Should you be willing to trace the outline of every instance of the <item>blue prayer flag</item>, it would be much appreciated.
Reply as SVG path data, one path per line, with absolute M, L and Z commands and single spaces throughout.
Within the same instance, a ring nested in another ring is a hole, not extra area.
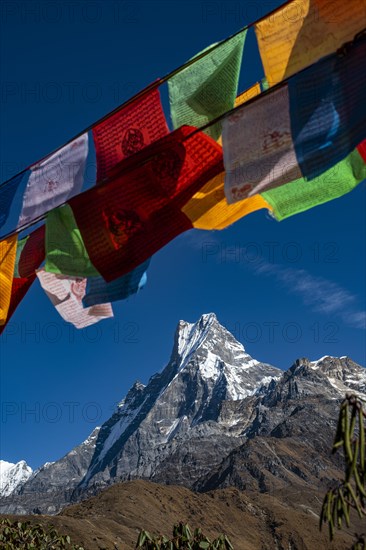
M 87 280 L 87 285 L 86 294 L 83 300 L 84 307 L 89 307 L 94 305 L 112 302 L 126 299 L 131 295 L 136 293 L 145 286 L 147 279 L 146 271 L 148 268 L 150 261 L 149 259 L 130 272 L 108 283 L 101 277 L 89 277 Z

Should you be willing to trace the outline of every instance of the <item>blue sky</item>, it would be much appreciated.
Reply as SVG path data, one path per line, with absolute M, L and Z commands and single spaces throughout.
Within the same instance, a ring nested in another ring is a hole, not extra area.
M 202 313 L 215 312 L 222 323 L 236 335 L 252 356 L 286 370 L 297 357 L 319 358 L 324 355 L 348 356 L 365 366 L 365 209 L 365 183 L 350 194 L 278 224 L 263 210 L 248 216 L 222 232 L 191 231 L 179 237 L 158 253 L 151 262 L 146 288 L 137 296 L 114 306 L 115 318 L 79 332 L 62 321 L 36 282 L 13 318 L 12 327 L 0 339 L 0 385 L 1 399 L 0 458 L 10 461 L 26 460 L 33 468 L 57 459 L 87 437 L 94 427 L 107 419 L 136 378 L 143 382 L 167 364 L 178 319 L 195 322 Z M 280 2 L 249 3 L 210 1 L 131 1 L 15 2 L 5 0 L 0 7 L 2 84 L 1 89 L 1 181 L 47 154 L 155 79 L 164 75 L 205 47 L 225 37 L 271 10 Z M 248 36 L 243 61 L 241 90 L 263 76 L 252 30 Z M 166 89 L 162 92 L 166 107 Z

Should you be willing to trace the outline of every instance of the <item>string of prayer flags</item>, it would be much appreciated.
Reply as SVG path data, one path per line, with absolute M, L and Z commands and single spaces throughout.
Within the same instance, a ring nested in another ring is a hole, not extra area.
M 45 226 L 43 225 L 36 229 L 29 235 L 23 239 L 18 243 L 16 264 L 14 273 L 16 277 L 23 278 L 27 278 L 32 276 L 45 259 Z
M 13 278 L 11 292 L 11 296 L 10 303 L 6 320 L 4 324 L 0 326 L 0 336 L 5 329 L 18 306 L 25 296 L 36 278 L 35 274 L 28 278 Z
M 225 173 L 223 172 L 210 181 L 192 197 L 182 209 L 182 212 L 186 214 L 195 228 L 206 230 L 220 230 L 225 228 L 237 221 L 239 219 L 257 210 L 265 208 L 271 211 L 271 206 L 259 194 L 234 204 L 228 204 L 225 196 L 224 185 Z M 261 91 L 260 84 L 257 83 L 236 97 L 235 106 L 238 106 L 259 95 Z M 221 139 L 217 140 L 220 144 Z
M 6 223 L 9 217 L 9 215 L 14 199 L 19 187 L 22 182 L 24 177 L 24 172 L 12 178 L 8 183 L 0 185 L 0 228 L 2 228 Z
M 101 182 L 109 176 L 112 169 L 124 159 L 140 151 L 148 145 L 167 135 L 169 131 L 161 103 L 159 90 L 157 89 L 148 92 L 93 128 L 93 135 L 95 146 L 97 162 L 97 183 Z
M 362 181 L 366 178 L 366 155 L 364 160 L 357 149 L 347 157 L 327 171 L 309 182 L 303 178 L 263 193 L 263 197 L 272 207 L 275 218 L 279 221 L 339 197 L 351 191 Z
M 111 281 L 133 270 L 179 234 L 193 227 L 190 221 L 181 211 L 182 206 L 209 180 L 223 170 L 221 147 L 211 138 L 191 127 L 184 126 L 144 149 L 134 161 L 127 171 L 120 166 L 120 174 L 106 185 L 95 187 L 69 201 L 92 263 L 107 282 Z
M 83 308 L 82 301 L 85 295 L 86 285 L 86 278 L 70 277 L 48 273 L 44 269 L 40 269 L 37 273 L 37 275 L 42 287 L 57 311 L 65 321 L 71 323 L 78 329 L 84 328 L 105 319 L 113 317 L 113 313 L 111 304 L 104 304 L 93 306 L 89 308 Z
M 304 177 L 310 179 L 317 177 L 347 156 L 366 136 L 366 73 L 364 65 L 366 54 L 366 35 L 362 35 L 344 49 L 342 55 L 336 54 L 327 57 L 291 78 L 288 83 L 266 94 L 228 116 L 223 122 L 223 148 L 226 173 L 225 184 L 225 194 L 230 204 L 253 195 Z
M 49 272 L 77 277 L 96 277 L 100 275 L 91 262 L 75 220 L 72 209 L 67 204 L 48 213 L 46 224 L 46 256 L 45 271 Z
M 108 283 L 101 277 L 91 277 L 87 279 L 87 284 L 85 297 L 83 299 L 83 303 L 84 307 L 113 302 L 126 299 L 139 291 L 146 285 L 147 279 L 146 271 L 147 271 L 150 261 L 149 259 L 130 272 L 117 279 Z
M 175 129 L 185 124 L 200 127 L 206 124 L 233 108 L 237 92 L 244 45 L 247 31 L 244 30 L 231 39 L 217 47 L 213 51 L 186 68 L 168 80 L 169 95 L 172 121 Z M 221 133 L 221 123 L 217 123 L 206 130 L 207 134 L 217 140 Z
M 336 51 L 341 45 L 350 40 L 366 26 L 366 0 L 331 0 L 295 0 L 287 3 L 256 24 L 255 29 L 260 53 L 266 76 L 271 87 L 317 61 L 321 58 Z
M 10 304 L 12 285 L 16 255 L 17 241 L 17 236 L 15 235 L 0 242 L 0 325 L 5 325 Z
M 40 218 L 48 211 L 59 206 L 81 191 L 84 180 L 85 165 L 88 153 L 88 134 L 85 133 L 44 160 L 32 166 L 28 182 L 24 193 L 22 209 L 19 219 L 18 227 L 23 227 Z

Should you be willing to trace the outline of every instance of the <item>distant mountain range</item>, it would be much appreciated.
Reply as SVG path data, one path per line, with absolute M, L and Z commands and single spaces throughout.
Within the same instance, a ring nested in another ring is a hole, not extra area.
M 218 321 L 214 314 L 205 314 L 194 324 L 182 321 L 178 324 L 171 358 L 164 370 L 151 378 L 146 386 L 138 382 L 134 384 L 109 420 L 94 430 L 87 440 L 56 462 L 48 463 L 33 473 L 24 461 L 14 465 L 0 462 L 0 513 L 57 513 L 66 505 L 99 493 L 104 488 L 121 481 L 141 479 L 163 484 L 177 484 L 199 492 L 233 486 L 240 490 L 253 490 L 286 498 L 286 502 L 297 504 L 302 493 L 311 494 L 306 505 L 321 499 L 325 489 L 339 474 L 338 457 L 329 455 L 337 420 L 339 404 L 347 391 L 366 395 L 366 370 L 347 357 L 336 358 L 327 356 L 312 362 L 305 358 L 296 360 L 289 370 L 285 371 L 253 359 L 244 348 Z

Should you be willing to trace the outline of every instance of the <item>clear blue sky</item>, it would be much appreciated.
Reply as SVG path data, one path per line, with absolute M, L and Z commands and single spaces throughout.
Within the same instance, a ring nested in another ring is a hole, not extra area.
M 365 316 L 365 186 L 363 182 L 352 194 L 279 223 L 263 211 L 250 215 L 223 232 L 191 231 L 175 240 L 153 258 L 146 288 L 137 296 L 114 306 L 115 318 L 83 331 L 74 330 L 62 321 L 36 282 L 13 318 L 12 328 L 16 333 L 5 332 L 0 341 L 1 393 L 0 458 L 14 462 L 24 459 L 33 467 L 56 460 L 87 437 L 93 428 L 109 417 L 136 378 L 144 382 L 167 363 L 177 322 L 182 318 L 193 323 L 202 313 L 215 312 L 222 323 L 240 339 L 253 357 L 287 370 L 297 357 L 318 358 L 326 354 L 338 356 L 347 355 L 365 366 L 365 333 L 362 329 Z M 233 1 L 92 1 L 4 1 L 1 5 L 1 158 L 2 180 L 45 155 L 152 81 L 168 72 L 210 44 L 224 38 L 276 6 L 279 2 L 249 3 Z M 262 71 L 252 30 L 246 42 L 241 90 L 262 77 Z M 258 270 L 258 258 L 267 269 Z

